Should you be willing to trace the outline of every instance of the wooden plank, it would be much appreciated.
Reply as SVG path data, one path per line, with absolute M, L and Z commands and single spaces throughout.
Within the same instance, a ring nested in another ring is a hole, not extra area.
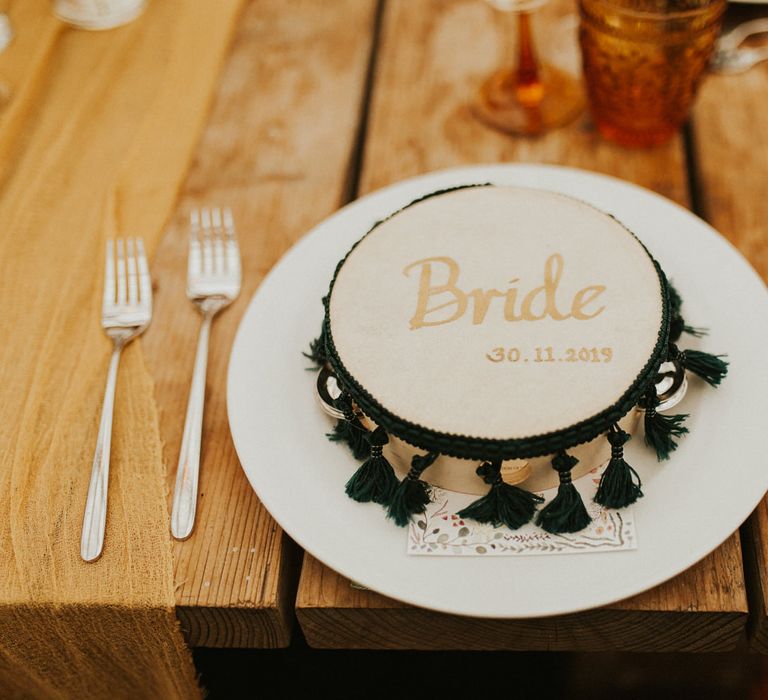
M 150 252 L 154 251 L 204 124 L 208 104 L 239 8 L 239 0 L 195 7 L 180 0 L 150 4 L 138 20 L 111 32 L 75 31 L 52 19 L 48 0 L 13 2 L 9 9 L 18 37 L 0 57 L 0 80 L 8 80 L 14 93 L 0 114 L 0 298 L 4 310 L 0 322 L 0 490 L 0 697 L 131 697 L 196 698 L 199 694 L 193 664 L 176 619 L 164 465 L 151 377 L 145 369 L 140 338 L 128 345 L 121 360 L 115 400 L 105 544 L 100 560 L 86 564 L 80 557 L 80 538 L 111 345 L 100 325 L 105 238 L 140 234 Z
M 724 567 L 715 582 L 702 576 L 681 576 L 647 593 L 611 606 L 564 616 L 516 620 L 469 618 L 436 612 L 404 604 L 374 592 L 353 587 L 348 580 L 305 553 L 297 599 L 299 621 L 309 645 L 320 648 L 443 650 L 648 651 L 677 651 L 710 652 L 731 649 L 743 633 L 745 616 L 742 611 L 724 612 L 734 602 L 725 587 L 739 573 L 727 570 L 728 563 L 717 553 L 710 567 Z M 708 595 L 700 595 L 694 588 L 700 582 L 709 587 Z
M 702 215 L 739 249 L 764 279 L 768 281 L 768 237 L 765 232 L 768 218 L 768 129 L 765 120 L 756 117 L 761 114 L 768 96 L 768 64 L 763 63 L 743 74 L 728 76 L 710 75 L 702 87 L 693 119 L 694 151 L 698 169 L 699 198 Z
M 281 0 L 256 0 L 250 3 L 239 22 L 231 54 L 221 77 L 213 110 L 173 218 L 151 266 L 158 283 L 154 326 L 164 331 L 146 335 L 145 357 L 153 377 L 168 474 L 169 507 L 173 486 L 200 317 L 185 295 L 188 212 L 195 206 L 231 206 L 239 232 L 243 261 L 243 286 L 240 298 L 214 321 L 210 345 L 199 502 L 196 529 L 189 541 L 174 543 L 175 578 L 178 616 L 190 645 L 214 647 L 282 647 L 289 643 L 300 552 L 275 523 L 254 494 L 240 468 L 228 430 L 225 390 L 228 355 L 240 319 L 261 279 L 287 248 L 312 226 L 339 206 L 345 195 L 368 62 L 375 6 L 374 1 L 345 0 L 328 5 L 312 0 L 294 2 L 289 13 Z
M 480 82 L 490 72 L 511 59 L 514 36 L 508 20 L 485 3 L 472 0 L 428 0 L 417 3 L 389 0 L 386 5 L 360 188 L 362 194 L 400 179 L 441 168 L 480 163 L 511 162 L 555 163 L 607 173 L 642 185 L 683 204 L 688 204 L 684 153 L 681 138 L 661 148 L 644 151 L 629 151 L 605 142 L 593 129 L 586 115 L 575 123 L 539 139 L 514 138 L 493 132 L 471 116 L 468 104 Z M 572 2 L 553 0 L 534 15 L 534 27 L 542 55 L 554 55 L 560 63 L 574 65 L 578 60 Z
M 695 159 L 698 164 L 698 197 L 704 217 L 737 247 L 764 279 L 768 281 L 768 238 L 765 233 L 768 217 L 768 127 L 764 119 L 758 118 L 764 108 L 768 94 L 768 64 L 761 64 L 743 74 L 728 76 L 711 75 L 702 87 L 693 119 L 693 138 Z M 750 596 L 750 642 L 754 650 L 768 655 L 768 500 L 763 500 L 753 515 L 744 535 L 747 582 Z
M 747 628 L 749 645 L 753 651 L 763 654 L 768 654 L 768 541 L 768 499 L 763 499 L 743 528 L 745 574 L 747 582 L 750 615 Z
M 0 148 L 6 156 L 0 166 L 0 182 L 4 181 L 21 155 L 26 144 L 24 127 L 28 124 L 31 112 L 36 108 L 35 97 L 45 79 L 49 59 L 65 26 L 53 14 L 49 3 L 12 0 L 4 8 L 15 34 L 11 42 L 2 53 L 0 81 Z
M 440 168 L 486 162 L 535 162 L 556 163 L 599 171 L 638 183 L 685 205 L 688 201 L 684 144 L 679 137 L 663 147 L 642 151 L 628 151 L 601 140 L 586 117 L 534 141 L 497 134 L 475 121 L 466 105 L 483 77 L 510 55 L 510 27 L 485 4 L 471 0 L 435 0 L 413 3 L 402 0 L 388 0 L 384 16 L 360 189 L 364 193 L 402 178 Z M 489 621 L 446 616 L 403 605 L 367 591 L 350 591 L 348 581 L 306 556 L 297 596 L 297 614 L 309 644 L 320 647 L 447 648 L 575 649 L 722 650 L 734 647 L 744 627 L 747 609 L 738 532 L 733 535 L 717 551 L 672 581 L 618 605 L 565 617 L 531 621 Z M 558 52 L 564 62 L 562 35 L 573 5 L 565 0 L 555 0 L 536 14 L 543 54 Z M 578 58 L 575 36 L 571 35 L 574 59 Z

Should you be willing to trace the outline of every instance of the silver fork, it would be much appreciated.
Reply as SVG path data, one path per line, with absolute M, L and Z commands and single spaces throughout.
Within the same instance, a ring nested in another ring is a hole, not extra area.
M 187 296 L 199 309 L 203 317 L 198 342 L 176 477 L 170 528 L 175 539 L 184 540 L 190 536 L 194 527 L 196 511 L 200 460 L 200 452 L 210 325 L 215 315 L 233 301 L 239 294 L 241 282 L 241 269 L 240 258 L 231 209 L 204 208 L 191 211 L 187 282 Z
M 84 514 L 81 541 L 81 558 L 88 562 L 96 561 L 102 554 L 105 530 L 113 410 L 117 372 L 122 349 L 148 326 L 152 315 L 152 290 L 147 262 L 142 239 L 129 239 L 125 242 L 121 239 L 107 241 L 101 325 L 113 343 L 113 350 L 109 366 L 100 422 L 89 487 Z

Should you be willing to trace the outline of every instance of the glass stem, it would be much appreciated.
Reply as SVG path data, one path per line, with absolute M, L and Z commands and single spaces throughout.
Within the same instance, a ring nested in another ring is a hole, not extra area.
M 533 43 L 530 22 L 530 13 L 523 12 L 518 14 L 518 64 L 516 72 L 516 94 L 520 103 L 527 107 L 534 107 L 540 104 L 543 97 L 543 88 L 539 74 L 539 67 Z

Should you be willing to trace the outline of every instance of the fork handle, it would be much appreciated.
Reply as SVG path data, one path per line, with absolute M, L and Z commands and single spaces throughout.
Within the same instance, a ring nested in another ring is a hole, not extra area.
M 195 522 L 200 462 L 201 439 L 205 394 L 205 386 L 210 328 L 213 314 L 209 312 L 204 314 L 199 335 L 192 380 L 188 401 L 184 428 L 176 477 L 171 518 L 171 527 L 173 538 L 180 540 L 186 539 L 191 535 Z
M 85 507 L 81 537 L 81 558 L 87 562 L 94 562 L 101 556 L 103 548 L 107 507 L 107 499 L 114 400 L 117 374 L 123 343 L 118 341 L 115 345 L 110 361 L 105 389 L 96 447 L 93 460 L 90 482 Z

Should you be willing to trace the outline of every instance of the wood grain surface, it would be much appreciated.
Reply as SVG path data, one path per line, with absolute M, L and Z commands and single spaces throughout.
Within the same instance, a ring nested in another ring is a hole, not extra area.
M 700 207 L 705 218 L 734 244 L 766 281 L 768 276 L 768 124 L 762 115 L 768 93 L 768 64 L 762 63 L 744 74 L 725 76 L 710 76 L 703 86 L 695 110 L 692 129 Z M 743 533 L 750 608 L 749 640 L 754 650 L 768 655 L 768 500 L 763 500 L 753 515 Z
M 194 698 L 199 694 L 193 664 L 174 613 L 173 566 L 161 444 L 151 378 L 145 366 L 140 341 L 133 341 L 123 354 L 117 383 L 104 553 L 97 562 L 86 563 L 80 559 L 80 535 L 111 346 L 100 325 L 105 238 L 142 235 L 150 252 L 154 250 L 204 124 L 207 107 L 239 7 L 238 0 L 194 7 L 180 0 L 150 4 L 137 21 L 110 32 L 75 31 L 52 19 L 48 0 L 23 0 L 7 7 L 17 36 L 0 58 L 0 79 L 11 85 L 11 101 L 0 110 L 0 300 L 3 311 L 0 321 L 0 491 L 0 696 L 28 698 L 135 697 Z
M 467 0 L 427 0 L 418 3 L 388 0 L 383 17 L 359 192 L 368 192 L 399 179 L 441 168 L 477 163 L 508 162 L 556 163 L 606 173 L 637 183 L 687 206 L 690 202 L 683 138 L 653 149 L 633 151 L 611 145 L 599 138 L 586 115 L 572 124 L 533 141 L 497 134 L 475 121 L 467 105 L 484 76 L 510 57 L 512 41 L 508 22 L 484 3 Z M 738 532 L 733 534 L 720 548 L 681 575 L 655 589 L 619 604 L 570 616 L 532 621 L 470 619 L 434 613 L 398 603 L 372 592 L 350 589 L 349 581 L 305 555 L 296 603 L 298 617 L 309 643 L 316 647 L 345 648 L 483 649 L 684 650 L 712 651 L 733 648 L 745 627 L 747 605 Z M 535 14 L 535 22 L 548 28 L 540 34 L 542 54 L 554 56 L 560 63 L 578 64 L 571 2 L 556 0 Z
M 444 614 L 404 604 L 368 590 L 362 590 L 309 555 L 305 554 L 297 602 L 297 611 L 302 629 L 310 645 L 320 648 L 446 650 L 641 651 L 673 651 L 714 652 L 733 648 L 744 630 L 745 615 L 743 610 L 732 610 L 734 597 L 727 588 L 738 575 L 733 570 L 721 569 L 716 577 L 684 575 L 640 596 L 614 605 L 565 616 L 516 620 L 473 618 Z M 714 558 L 711 567 L 729 565 L 720 558 Z M 700 583 L 708 587 L 704 595 L 694 589 Z
M 193 206 L 231 206 L 236 221 L 243 262 L 243 286 L 238 300 L 214 321 L 210 344 L 198 511 L 195 531 L 188 541 L 174 543 L 174 556 L 177 612 L 188 641 L 192 646 L 279 647 L 289 644 L 300 553 L 259 502 L 241 470 L 228 429 L 225 389 L 228 357 L 240 318 L 266 272 L 301 235 L 343 203 L 360 114 L 375 11 L 374 1 L 345 0 L 328 5 L 311 0 L 294 1 L 289 12 L 281 0 L 255 0 L 249 3 L 239 22 L 231 52 L 219 82 L 211 114 L 172 221 L 151 265 L 157 283 L 154 331 L 144 339 L 144 354 L 154 381 L 168 475 L 169 508 L 173 486 L 200 317 L 185 295 L 188 217 Z

